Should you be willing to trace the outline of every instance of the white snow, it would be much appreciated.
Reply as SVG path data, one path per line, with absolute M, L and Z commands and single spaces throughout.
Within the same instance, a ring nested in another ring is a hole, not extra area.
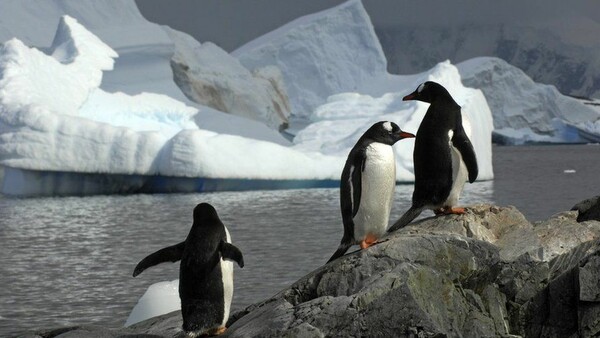
M 143 93 L 132 96 L 122 93 L 109 93 L 99 88 L 103 70 L 110 69 L 115 52 L 70 17 L 65 17 L 58 29 L 51 55 L 47 55 L 34 48 L 27 47 L 16 38 L 3 45 L 0 60 L 2 75 L 0 82 L 1 98 L 0 163 L 10 167 L 39 170 L 133 174 L 156 174 L 163 167 L 166 175 L 173 174 L 190 177 L 232 177 L 227 170 L 223 171 L 222 162 L 216 162 L 208 154 L 229 159 L 226 163 L 236 163 L 237 175 L 246 178 L 269 177 L 259 168 L 245 172 L 241 171 L 257 162 L 249 161 L 249 166 L 239 166 L 237 162 L 248 154 L 252 154 L 263 162 L 278 163 L 275 170 L 282 175 L 293 169 L 291 157 L 300 157 L 303 163 L 315 166 L 320 157 L 313 159 L 275 143 L 201 130 L 194 121 L 199 110 L 164 95 Z M 214 146 L 212 152 L 204 152 L 207 156 L 198 155 L 191 151 L 180 167 L 171 169 L 173 163 L 181 160 L 178 144 L 186 144 L 185 136 L 198 139 L 186 141 L 194 145 L 205 139 Z M 236 123 L 235 118 L 222 122 L 229 128 L 247 129 L 253 125 Z M 320 177 L 331 178 L 336 170 L 327 167 L 315 174 Z M 214 164 L 209 171 L 200 159 Z M 314 171 L 308 170 L 301 178 L 311 177 Z M 179 133 L 185 130 L 194 130 L 198 133 Z M 172 152 L 162 151 L 166 144 Z M 231 151 L 225 151 L 229 144 Z M 282 154 L 275 159 L 270 158 Z
M 138 301 L 132 310 L 124 325 L 126 327 L 150 318 L 181 309 L 181 304 L 178 291 L 179 283 L 179 279 L 175 279 L 177 280 L 160 282 L 150 285 L 142 297 Z
M 61 0 L 49 0 L 41 2 L 34 0 L 4 0 L 0 12 L 0 43 L 18 37 L 26 46 L 34 46 L 44 52 L 52 42 L 53 35 L 62 16 L 67 15 L 76 19 L 88 30 L 117 52 L 119 57 L 115 62 L 113 71 L 104 72 L 100 88 L 108 92 L 122 92 L 129 95 L 135 95 L 147 92 L 166 95 L 198 109 L 194 121 L 203 128 L 217 132 L 237 135 L 284 144 L 290 143 L 276 131 L 262 123 L 271 110 L 245 112 L 241 114 L 241 110 L 231 111 L 227 114 L 189 100 L 175 82 L 171 61 L 180 52 L 192 49 L 200 43 L 186 35 L 148 21 L 142 16 L 133 0 L 111 1 L 82 0 L 65 2 Z M 244 96 L 248 102 L 255 102 L 261 95 L 266 95 L 264 91 L 232 92 L 233 96 Z M 273 78 L 267 78 L 261 72 L 254 81 L 257 87 L 273 88 Z M 276 102 L 281 95 L 266 90 Z M 191 58 L 188 65 L 193 68 L 195 60 Z M 270 103 L 265 103 L 264 107 L 268 107 Z M 239 114 L 245 117 L 231 114 Z
M 600 135 L 600 118 L 599 120 L 593 121 L 584 121 L 581 125 L 581 127 L 590 132 L 597 135 Z

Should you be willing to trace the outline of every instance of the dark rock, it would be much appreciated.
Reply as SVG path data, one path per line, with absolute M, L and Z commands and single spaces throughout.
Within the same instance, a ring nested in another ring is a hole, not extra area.
M 595 255 L 588 258 L 586 262 L 581 265 L 579 272 L 579 300 L 590 302 L 600 302 L 600 256 Z
M 578 211 L 577 222 L 582 222 L 591 220 L 600 221 L 600 194 L 599 196 L 593 197 L 580 202 L 574 206 L 571 210 Z
M 412 336 L 416 334 L 424 337 L 443 336 L 501 336 L 506 334 L 506 324 L 495 322 L 488 310 L 506 313 L 501 303 L 489 300 L 501 298 L 499 293 L 489 289 L 487 280 L 500 260 L 497 248 L 488 243 L 450 234 L 394 234 L 388 240 L 369 249 L 347 255 L 317 270 L 274 297 L 262 306 L 255 309 L 233 323 L 227 333 L 227 337 L 276 337 L 298 333 L 308 336 Z

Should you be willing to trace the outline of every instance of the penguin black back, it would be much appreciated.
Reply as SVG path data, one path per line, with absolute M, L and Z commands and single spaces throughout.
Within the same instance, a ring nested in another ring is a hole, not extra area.
M 452 212 L 459 213 L 452 205 L 462 190 L 464 182 L 457 182 L 462 179 L 461 162 L 466 168 L 469 182 L 474 182 L 478 174 L 477 162 L 473 147 L 462 125 L 461 107 L 454 100 L 448 91 L 442 86 L 436 82 L 428 81 L 423 83 L 412 93 L 404 97 L 403 100 L 416 100 L 431 103 L 418 129 L 413 155 L 415 182 L 411 208 L 387 231 L 393 231 L 405 226 L 415 218 L 426 208 L 434 208 L 438 210 L 448 210 Z
M 181 260 L 179 274 L 179 294 L 181 301 L 181 309 L 183 320 L 183 330 L 188 333 L 199 334 L 213 334 L 222 333 L 225 329 L 225 324 L 228 319 L 233 292 L 233 269 L 231 261 L 237 262 L 240 267 L 244 266 L 242 253 L 238 248 L 231 244 L 228 231 L 219 218 L 216 211 L 210 204 L 202 203 L 194 207 L 192 227 L 185 241 L 158 251 L 144 258 L 136 267 L 134 271 L 134 277 L 150 267 L 163 262 Z
M 202 203 L 194 207 L 192 227 L 185 241 L 186 245 L 181 258 L 179 291 L 181 302 L 181 308 L 183 320 L 183 330 L 187 332 L 202 332 L 206 330 L 214 330 L 223 329 L 228 317 L 231 299 L 226 299 L 227 289 L 233 290 L 232 276 L 225 276 L 229 273 L 224 269 L 223 264 L 230 264 L 221 260 L 228 259 L 237 261 L 240 266 L 244 266 L 242 254 L 236 247 L 229 243 L 228 234 L 225 227 L 219 218 L 216 211 L 210 204 Z
M 193 222 L 192 227 L 186 239 L 186 247 L 183 254 L 190 259 L 194 259 L 199 263 L 217 262 L 219 258 L 219 254 L 217 250 L 220 242 L 226 239 L 226 235 L 224 226 L 218 216 L 214 207 L 207 203 L 201 203 L 194 208 L 193 215 Z
M 429 204 L 438 204 L 443 202 L 450 192 L 452 182 L 449 178 L 452 174 L 452 166 L 451 153 L 447 150 L 449 141 L 448 130 L 455 130 L 455 126 L 461 117 L 460 107 L 454 100 L 446 89 L 437 83 L 429 81 L 418 87 L 415 95 L 404 99 L 418 100 L 431 103 L 418 129 L 413 156 L 415 179 L 415 186 L 412 203 L 420 207 Z

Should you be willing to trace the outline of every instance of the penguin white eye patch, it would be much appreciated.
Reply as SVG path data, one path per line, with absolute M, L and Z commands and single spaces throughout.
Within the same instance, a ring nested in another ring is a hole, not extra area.
M 425 83 L 423 83 L 417 88 L 417 92 L 419 93 L 424 89 Z
M 383 128 L 389 132 L 392 132 L 393 128 L 392 127 L 391 122 L 387 121 L 388 122 L 383 123 Z

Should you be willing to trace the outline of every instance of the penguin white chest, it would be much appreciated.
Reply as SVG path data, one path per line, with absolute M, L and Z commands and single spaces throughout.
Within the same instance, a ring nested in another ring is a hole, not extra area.
M 465 164 L 462 158 L 460 151 L 453 145 L 452 140 L 453 132 L 451 129 L 448 133 L 449 139 L 449 145 L 451 154 L 452 162 L 452 185 L 450 193 L 444 205 L 450 207 L 457 205 L 460 195 L 467 180 L 468 176 L 468 172 Z
M 225 260 L 221 258 L 220 263 L 221 272 L 222 276 L 223 289 L 224 315 L 222 326 L 225 326 L 229 316 L 230 310 L 233 294 L 233 262 L 230 260 Z M 227 243 L 231 243 L 231 239 L 230 234 L 227 228 L 225 226 L 226 238 Z
M 386 233 L 396 181 L 396 167 L 393 149 L 390 145 L 375 142 L 366 147 L 366 158 L 361 177 L 361 194 L 360 203 L 356 214 L 353 219 L 355 226 L 355 239 L 359 241 L 369 234 L 379 237 Z M 357 171 L 362 168 L 356 168 Z

